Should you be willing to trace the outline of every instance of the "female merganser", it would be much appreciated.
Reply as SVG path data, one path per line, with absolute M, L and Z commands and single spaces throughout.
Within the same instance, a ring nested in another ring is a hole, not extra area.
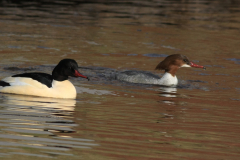
M 59 63 L 54 69 L 51 75 L 44 73 L 26 73 L 14 75 L 10 77 L 3 78 L 0 82 L 0 92 L 5 93 L 19 94 L 37 96 L 45 97 L 60 98 L 69 98 L 73 99 L 76 98 L 77 93 L 75 88 L 73 84 L 69 81 L 68 80 L 68 76 L 77 77 L 82 77 L 90 80 L 85 76 L 78 72 L 78 65 L 76 61 L 72 59 L 64 59 L 59 62 Z
M 152 84 L 167 86 L 175 86 L 178 84 L 178 80 L 176 76 L 176 73 L 179 68 L 184 67 L 192 67 L 206 69 L 205 67 L 195 64 L 189 60 L 186 56 L 179 54 L 174 54 L 167 57 L 161 62 L 157 65 L 155 69 L 158 70 L 165 70 L 165 72 L 161 79 L 157 76 L 149 72 L 131 71 L 124 71 L 117 75 L 117 79 L 133 83 Z

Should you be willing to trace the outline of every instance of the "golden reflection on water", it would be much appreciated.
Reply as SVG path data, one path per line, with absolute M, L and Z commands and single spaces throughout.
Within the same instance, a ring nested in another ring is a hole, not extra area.
M 2 94 L 2 97 L 5 104 L 12 105 L 29 106 L 30 110 L 25 109 L 24 111 L 27 112 L 27 111 L 31 111 L 31 106 L 36 106 L 44 108 L 49 108 L 68 111 L 74 111 L 74 108 L 76 104 L 76 100 L 72 99 L 62 99 L 46 98 L 30 96 L 6 94 Z M 23 108 L 19 108 L 19 110 L 23 110 Z M 37 113 L 41 113 L 41 110 L 40 112 Z
M 9 156 L 13 156 L 18 152 L 18 148 L 21 147 L 37 149 L 41 150 L 41 152 L 35 151 L 33 152 L 36 153 L 30 156 L 43 157 L 50 157 L 46 151 L 56 151 L 51 154 L 58 155 L 63 155 L 64 153 L 59 152 L 65 152 L 67 156 L 72 154 L 66 153 L 71 148 L 90 148 L 93 146 L 97 146 L 97 144 L 91 143 L 94 140 L 87 139 L 83 139 L 73 138 L 70 136 L 59 136 L 56 134 L 63 133 L 71 133 L 76 131 L 72 128 L 77 125 L 72 119 L 74 108 L 75 110 L 76 100 L 66 99 L 57 99 L 36 97 L 16 95 L 6 94 L 2 94 L 1 97 L 0 124 L 1 131 L 0 136 L 1 141 L 0 146 L 4 147 L 5 153 Z M 29 156 L 28 153 L 21 153 L 22 155 Z M 12 147 L 10 150 L 7 148 Z

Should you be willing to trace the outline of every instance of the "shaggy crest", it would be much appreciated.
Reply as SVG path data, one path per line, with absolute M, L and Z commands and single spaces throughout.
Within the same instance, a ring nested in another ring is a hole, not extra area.
M 189 59 L 185 56 L 180 54 L 174 54 L 172 55 L 171 55 L 167 57 L 161 62 L 157 65 L 155 69 L 158 70 L 165 70 L 166 72 L 171 70 L 172 67 L 175 66 L 181 67 L 182 63 L 190 64 L 190 63 Z

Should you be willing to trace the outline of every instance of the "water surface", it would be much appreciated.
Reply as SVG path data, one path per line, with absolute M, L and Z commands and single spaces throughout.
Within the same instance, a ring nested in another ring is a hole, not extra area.
M 0 13 L 0 23 L 1 27 L 0 36 L 0 78 L 24 72 L 32 72 L 36 71 L 51 73 L 54 66 L 63 58 L 72 58 L 78 62 L 80 72 L 90 77 L 90 80 L 70 78 L 76 87 L 78 94 L 76 100 L 64 100 L 5 94 L 0 94 L 0 159 L 87 159 L 91 160 L 122 159 L 135 159 L 139 160 L 156 159 L 184 159 L 188 160 L 205 159 L 239 159 L 240 134 L 239 119 L 240 91 L 239 80 L 240 76 L 239 63 L 240 56 L 239 37 L 240 22 L 239 15 L 240 7 L 237 1 L 145 1 L 66 1 L 62 0 L 49 2 L 43 0 L 39 1 L 7 1 L 1 2 Z M 119 81 L 115 79 L 116 73 L 127 70 L 148 71 L 161 77 L 162 71 L 153 71 L 157 64 L 167 56 L 173 54 L 184 54 L 195 63 L 206 66 L 207 70 L 191 68 L 182 68 L 176 73 L 180 83 L 177 88 L 168 88 L 151 85 L 132 84 Z

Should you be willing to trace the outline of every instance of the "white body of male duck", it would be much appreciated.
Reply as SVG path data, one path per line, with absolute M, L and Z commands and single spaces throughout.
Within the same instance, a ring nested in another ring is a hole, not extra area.
M 52 73 L 52 75 L 44 73 L 26 73 L 14 75 L 10 77 L 3 78 L 0 82 L 0 92 L 5 93 L 18 94 L 36 96 L 46 97 L 59 98 L 67 98 L 72 99 L 76 98 L 77 93 L 75 88 L 74 86 L 68 79 L 69 76 L 74 77 L 80 77 L 85 78 L 89 80 L 86 76 L 82 75 L 78 70 L 78 65 L 76 61 L 72 59 L 64 59 L 59 62 L 59 63 L 54 69 Z
M 155 69 L 159 70 L 163 70 L 165 71 L 164 75 L 160 78 L 157 76 L 153 74 L 148 72 L 132 71 L 126 71 L 122 72 L 117 75 L 117 79 L 120 80 L 133 83 L 152 84 L 167 86 L 175 86 L 178 84 L 178 80 L 176 76 L 176 73 L 179 68 L 184 67 L 192 67 L 206 69 L 205 67 L 195 64 L 189 60 L 186 56 L 179 54 L 174 54 L 167 57 L 161 62 L 159 63 Z

